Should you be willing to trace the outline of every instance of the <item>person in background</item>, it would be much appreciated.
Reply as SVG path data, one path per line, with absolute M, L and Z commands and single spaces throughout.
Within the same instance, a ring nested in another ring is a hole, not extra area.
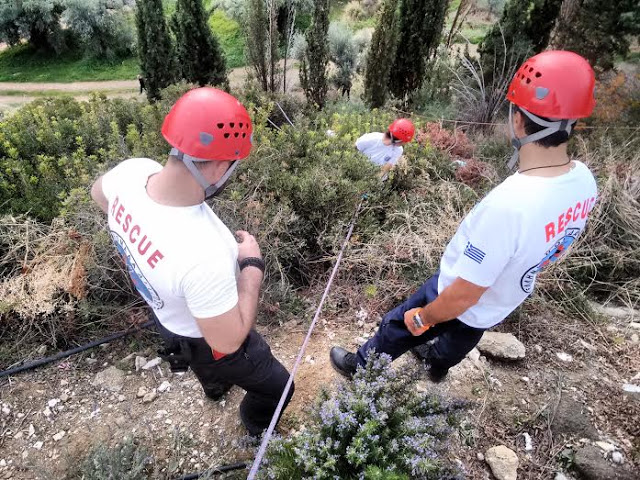
M 254 327 L 265 266 L 258 243 L 247 231 L 237 231 L 235 237 L 204 200 L 220 193 L 241 160 L 249 155 L 252 145 L 252 122 L 244 106 L 234 97 L 218 89 L 206 87 L 189 91 L 178 100 L 164 120 L 161 133 L 172 148 L 165 166 L 147 158 L 132 158 L 124 161 L 98 179 L 92 187 L 91 196 L 107 214 L 110 233 L 116 248 L 123 259 L 136 288 L 152 309 L 154 318 L 166 345 L 162 355 L 170 364 L 174 373 L 192 368 L 207 397 L 217 401 L 235 384 L 247 392 L 239 407 L 241 420 L 251 435 L 258 436 L 268 427 L 289 378 L 289 373 L 273 355 L 267 343 Z M 293 388 L 286 399 L 285 408 L 293 393 Z
M 363 135 L 356 141 L 356 148 L 361 152 L 368 157 L 371 162 L 381 167 L 381 176 L 384 180 L 396 164 L 403 153 L 403 145 L 412 141 L 415 133 L 415 128 L 412 122 L 405 118 L 400 118 L 391 123 L 385 133 L 378 132 L 374 132 Z
M 507 92 L 510 108 L 509 120 L 514 153 L 508 165 L 513 168 L 519 160 L 519 170 L 494 189 L 468 213 L 444 251 L 439 270 L 408 299 L 385 315 L 375 336 L 353 353 L 336 346 L 331 349 L 330 359 L 337 372 L 350 377 L 359 365 L 364 367 L 370 352 L 385 353 L 395 359 L 411 349 L 422 348 L 421 358 L 425 361 L 432 381 L 439 381 L 474 348 L 486 330 L 500 323 L 532 293 L 538 273 L 564 256 L 583 230 L 597 197 L 597 186 L 593 175 L 585 164 L 569 158 L 567 151 L 568 140 L 577 119 L 590 116 L 595 105 L 594 94 L 595 75 L 591 67 L 583 57 L 569 51 L 546 51 L 527 60 L 516 73 Z

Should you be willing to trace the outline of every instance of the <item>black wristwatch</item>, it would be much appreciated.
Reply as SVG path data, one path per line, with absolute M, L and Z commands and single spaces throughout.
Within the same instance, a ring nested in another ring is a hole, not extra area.
M 265 270 L 265 263 L 262 258 L 254 257 L 248 257 L 239 262 L 239 267 L 241 271 L 245 268 L 251 266 L 260 269 L 264 274 Z

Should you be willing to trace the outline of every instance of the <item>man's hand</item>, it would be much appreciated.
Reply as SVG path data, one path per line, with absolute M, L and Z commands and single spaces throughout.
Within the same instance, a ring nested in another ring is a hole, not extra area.
M 238 239 L 238 262 L 240 262 L 246 258 L 251 257 L 262 258 L 260 248 L 254 236 L 250 234 L 246 231 L 237 231 L 236 235 Z
M 424 320 L 420 320 L 423 324 L 421 328 L 415 318 L 417 314 L 419 318 L 422 311 L 422 307 L 419 307 L 408 310 L 404 315 L 404 321 L 405 325 L 412 335 L 419 336 L 426 332 L 432 325 L 428 324 L 424 324 Z

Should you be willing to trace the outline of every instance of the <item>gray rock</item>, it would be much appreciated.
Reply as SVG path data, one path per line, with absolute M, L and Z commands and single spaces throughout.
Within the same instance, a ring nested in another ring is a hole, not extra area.
M 157 392 L 153 391 L 148 393 L 142 398 L 143 403 L 150 403 L 154 401 L 157 396 Z
M 92 382 L 92 385 L 96 387 L 105 389 L 116 393 L 122 389 L 124 381 L 125 373 L 114 366 L 111 366 L 97 373 Z
M 135 361 L 135 367 L 136 371 L 139 371 L 143 366 L 147 364 L 147 359 L 144 357 L 140 356 L 136 356 Z
M 616 451 L 611 454 L 611 458 L 613 462 L 617 464 L 621 464 L 624 463 L 624 458 L 621 452 Z
M 554 478 L 554 480 L 569 480 L 567 476 L 563 473 L 562 472 L 558 472 Z
M 142 367 L 143 370 L 148 370 L 153 368 L 161 364 L 162 360 L 159 356 L 149 361 L 143 366 Z
M 633 480 L 638 478 L 634 474 L 620 467 L 614 466 L 605 459 L 604 454 L 597 446 L 591 445 L 586 445 L 576 451 L 573 464 L 576 471 L 581 475 L 584 480 L 602 480 L 606 479 L 627 480 Z
M 507 360 L 517 360 L 525 357 L 525 347 L 516 337 L 509 333 L 491 332 L 485 332 L 477 347 L 484 354 L 489 355 L 495 358 Z
M 581 438 L 597 439 L 599 436 L 597 431 L 591 422 L 586 411 L 586 407 L 568 397 L 563 396 L 555 413 L 551 427 L 553 434 L 558 437 L 564 436 L 574 436 Z
M 503 445 L 499 445 L 488 449 L 485 453 L 485 460 L 489 465 L 494 476 L 498 480 L 517 480 L 517 470 L 519 462 L 518 458 L 515 452 Z

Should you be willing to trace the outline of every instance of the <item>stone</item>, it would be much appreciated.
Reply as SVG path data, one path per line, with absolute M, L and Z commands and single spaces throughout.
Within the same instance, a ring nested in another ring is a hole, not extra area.
M 148 370 L 157 366 L 161 364 L 162 360 L 159 356 L 149 361 L 143 366 L 142 367 L 143 370 Z
M 632 334 L 630 338 L 633 343 L 638 343 L 640 339 L 639 335 L 634 333 L 635 334 Z
M 517 480 L 517 470 L 519 462 L 517 455 L 510 449 L 503 445 L 499 445 L 488 449 L 485 453 L 485 457 L 486 461 L 489 465 L 494 476 L 498 480 Z
M 559 437 L 564 435 L 569 436 L 574 436 L 581 438 L 598 439 L 598 433 L 585 412 L 586 408 L 580 403 L 575 401 L 569 397 L 563 396 L 554 415 L 551 427 L 554 436 Z
M 485 459 L 485 457 L 483 453 L 479 452 L 478 452 L 476 456 L 479 461 L 484 461 Z
M 114 366 L 111 366 L 97 373 L 92 382 L 92 385 L 98 388 L 105 389 L 109 391 L 116 392 L 120 391 L 123 388 L 125 373 Z
M 522 434 L 525 441 L 525 451 L 529 451 L 533 450 L 532 440 L 530 434 L 526 432 L 525 432 Z
M 57 442 L 58 441 L 59 441 L 65 436 L 66 432 L 62 430 L 60 431 L 54 435 L 53 436 L 53 440 Z
M 97 363 L 97 359 L 92 358 L 88 357 L 84 359 L 85 360 L 87 364 L 92 365 L 96 363 Z
M 613 462 L 617 464 L 621 464 L 624 463 L 624 458 L 621 452 L 616 451 L 612 453 L 611 458 Z
M 630 328 L 632 328 L 640 330 L 640 322 L 630 322 L 629 325 Z
M 568 477 L 561 472 L 558 472 L 554 478 L 554 480 L 569 480 Z
M 57 399 L 52 399 L 48 401 L 48 406 L 51 408 L 55 407 L 60 401 L 60 399 L 55 398 Z
M 33 425 L 34 424 L 30 424 L 28 430 L 28 437 L 33 437 L 31 436 L 35 435 L 35 429 Z
M 24 432 L 20 431 L 16 433 L 13 438 L 16 439 L 21 439 L 23 437 L 23 433 Z
M 541 345 L 536 344 L 533 348 L 534 348 L 534 350 L 537 354 L 541 354 L 543 353 L 543 349 Z
M 623 389 L 625 392 L 632 393 L 640 393 L 640 386 L 632 384 L 628 384 L 628 383 L 623 385 Z
M 45 345 L 41 345 L 37 350 L 37 354 L 41 356 L 42 356 L 46 353 L 47 349 L 47 346 Z
M 477 346 L 480 352 L 498 359 L 509 360 L 516 360 L 524 358 L 526 351 L 524 345 L 513 335 L 509 333 L 491 332 L 485 332 Z
M 7 465 L 7 463 L 5 459 L 1 459 L 3 460 L 0 460 L 0 467 L 6 467 Z
M 33 448 L 37 450 L 40 450 L 44 444 L 44 442 L 42 441 L 38 441 L 34 443 Z
M 569 354 L 564 352 L 556 352 L 556 355 L 558 359 L 564 362 L 571 362 L 574 360 L 573 359 L 572 355 Z
M 2 409 L 2 413 L 5 415 L 9 415 L 11 411 L 9 407 L 5 406 L 3 406 Z
M 158 388 L 157 391 L 161 393 L 165 392 L 170 390 L 171 386 L 169 382 L 164 380 Z
M 601 441 L 596 441 L 595 443 L 599 448 L 605 452 L 611 452 L 615 451 L 616 447 L 612 444 L 607 442 Z
M 573 464 L 576 471 L 581 475 L 584 480 L 602 480 L 606 479 L 627 480 L 633 480 L 637 478 L 634 474 L 612 464 L 605 459 L 604 454 L 598 446 L 587 444 L 576 451 Z
M 150 403 L 154 401 L 157 396 L 157 393 L 154 391 L 152 391 L 144 395 L 143 400 L 142 398 L 143 403 Z
M 145 387 L 144 386 L 140 386 L 136 394 L 136 395 L 137 398 L 141 398 L 145 396 L 148 393 Z
M 138 371 L 145 365 L 147 364 L 147 359 L 144 357 L 140 356 L 136 356 L 135 359 L 135 370 Z
M 119 395 L 118 397 L 118 401 L 120 402 L 124 402 L 126 399 L 125 395 Z
M 69 395 L 65 393 L 63 393 L 62 395 L 61 393 L 60 400 L 61 402 L 65 402 L 69 400 Z

